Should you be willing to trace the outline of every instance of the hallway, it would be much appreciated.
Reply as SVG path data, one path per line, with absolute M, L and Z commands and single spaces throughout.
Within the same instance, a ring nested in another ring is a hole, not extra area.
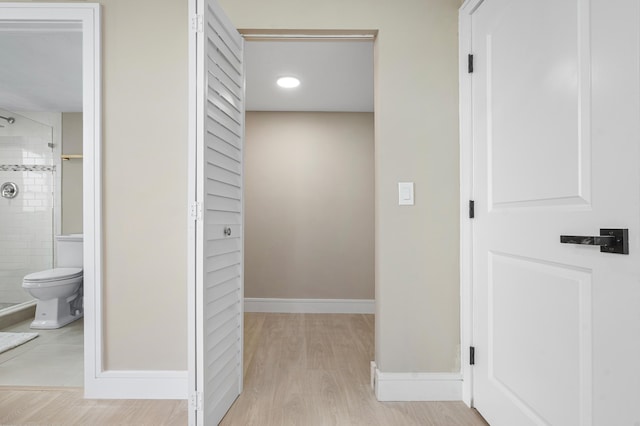
M 244 355 L 245 383 L 243 392 L 220 424 L 229 426 L 336 425 L 355 426 L 359 425 L 384 426 L 487 426 L 476 410 L 469 409 L 461 402 L 404 402 L 382 403 L 376 400 L 369 381 L 369 367 L 374 351 L 374 315 L 354 314 L 279 314 L 245 313 Z M 81 388 L 36 388 L 0 386 L 0 424 L 25 425 L 136 425 L 145 424 L 178 426 L 187 424 L 187 402 L 162 400 L 84 400 Z
M 405 402 L 383 403 L 377 401 L 370 386 L 370 362 L 374 356 L 374 316 L 361 314 L 279 314 L 245 313 L 245 341 L 244 362 L 245 376 L 244 391 L 223 420 L 221 425 L 258 425 L 262 426 L 301 425 L 309 426 L 320 425 L 458 425 L 462 426 L 487 425 L 478 413 L 469 409 L 461 402 Z

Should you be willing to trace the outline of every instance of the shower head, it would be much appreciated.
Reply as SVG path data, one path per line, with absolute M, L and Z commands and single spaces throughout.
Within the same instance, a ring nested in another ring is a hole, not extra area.
M 13 124 L 15 122 L 15 118 L 13 117 L 8 117 L 0 116 L 0 118 L 6 120 L 9 124 Z

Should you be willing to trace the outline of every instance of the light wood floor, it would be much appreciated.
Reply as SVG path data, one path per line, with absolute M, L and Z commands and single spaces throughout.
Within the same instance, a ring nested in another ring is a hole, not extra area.
M 78 426 L 127 425 L 159 425 L 182 426 L 188 424 L 187 401 L 137 400 L 89 400 L 83 399 L 83 388 L 16 388 L 0 387 L 0 425 Z
M 412 425 L 431 426 L 471 426 L 487 424 L 475 410 L 468 409 L 462 402 L 382 403 L 377 401 L 370 386 L 370 362 L 374 356 L 374 315 L 274 314 L 253 314 L 245 315 L 245 378 L 244 391 L 223 420 L 222 425 L 252 425 L 261 426 L 302 425 L 306 426 L 327 425 L 407 426 Z
M 325 425 L 436 426 L 487 426 L 480 415 L 460 402 L 406 403 L 380 403 L 375 398 L 369 384 L 369 364 L 373 357 L 373 315 L 265 314 L 249 313 L 245 315 L 245 380 L 244 391 L 223 420 L 222 425 L 243 426 L 247 425 L 266 426 L 296 425 L 305 426 Z M 32 388 L 0 387 L 0 425 L 187 425 L 187 401 L 124 401 L 86 400 L 82 398 L 82 388 Z

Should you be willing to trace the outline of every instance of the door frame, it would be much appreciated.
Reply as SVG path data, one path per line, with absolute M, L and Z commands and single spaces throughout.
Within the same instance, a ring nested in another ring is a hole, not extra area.
M 82 51 L 83 125 L 83 189 L 84 279 L 84 375 L 85 397 L 99 397 L 108 384 L 104 382 L 103 359 L 102 282 L 102 169 L 101 146 L 102 142 L 101 69 L 101 14 L 100 5 L 95 3 L 0 3 L 3 21 L 41 21 L 45 23 L 68 22 L 76 22 L 81 24 L 83 45 Z
M 462 380 L 462 401 L 470 407 L 473 407 L 473 370 L 470 364 L 470 349 L 473 345 L 473 241 L 473 221 L 469 216 L 469 201 L 474 199 L 473 161 L 474 157 L 473 131 L 472 84 L 471 74 L 468 70 L 468 55 L 473 53 L 472 38 L 472 15 L 485 0 L 466 0 L 459 9 L 459 94 L 460 170 L 460 316 L 460 352 Z
M 199 395 L 192 393 L 193 388 L 192 384 L 196 384 L 197 352 L 196 332 L 197 320 L 197 286 L 196 219 L 199 214 L 196 202 L 197 196 L 196 188 L 197 176 L 195 172 L 197 164 L 197 109 L 198 99 L 197 58 L 197 36 L 199 23 L 197 16 L 197 0 L 189 0 L 188 7 L 189 24 L 188 47 L 189 51 L 188 58 L 188 182 L 186 205 L 186 214 L 188 227 L 187 250 L 187 274 L 188 372 L 188 383 L 189 425 L 196 425 L 196 409 L 200 404 Z M 360 40 L 369 39 L 375 42 L 377 35 L 377 31 L 346 30 L 336 31 L 254 29 L 238 30 L 245 40 L 271 40 L 275 41 L 290 40 L 316 40 L 320 39 L 343 40 Z M 244 329 L 244 322 L 242 318 L 242 326 Z M 244 294 L 244 280 L 242 292 Z

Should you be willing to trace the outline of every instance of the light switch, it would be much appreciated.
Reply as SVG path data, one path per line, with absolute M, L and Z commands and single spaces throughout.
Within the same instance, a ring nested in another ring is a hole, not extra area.
M 398 182 L 399 200 L 399 205 L 414 205 L 414 182 Z

